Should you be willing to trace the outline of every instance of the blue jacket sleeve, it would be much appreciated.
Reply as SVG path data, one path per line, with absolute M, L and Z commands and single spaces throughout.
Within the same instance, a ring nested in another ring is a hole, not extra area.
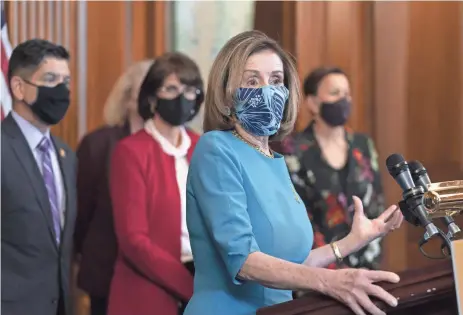
M 247 209 L 247 198 L 243 183 L 242 170 L 237 154 L 219 136 L 207 135 L 199 142 L 189 170 L 190 174 L 190 185 L 196 199 L 200 213 L 221 257 L 224 262 L 234 284 L 241 284 L 243 283 L 236 277 L 250 253 L 259 251 L 254 235 Z

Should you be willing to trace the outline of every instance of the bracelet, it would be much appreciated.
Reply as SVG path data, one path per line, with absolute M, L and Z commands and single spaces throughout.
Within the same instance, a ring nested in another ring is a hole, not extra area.
M 338 262 L 341 263 L 343 262 L 343 257 L 340 251 L 338 246 L 337 246 L 336 242 L 331 242 L 330 245 Z

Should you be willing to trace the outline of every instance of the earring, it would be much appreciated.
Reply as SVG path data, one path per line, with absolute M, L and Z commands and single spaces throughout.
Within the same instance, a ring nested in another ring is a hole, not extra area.
M 225 107 L 226 116 L 230 116 L 231 115 L 231 111 L 230 107 Z

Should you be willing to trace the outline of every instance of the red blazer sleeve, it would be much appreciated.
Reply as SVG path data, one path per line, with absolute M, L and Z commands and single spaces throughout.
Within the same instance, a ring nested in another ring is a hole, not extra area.
M 87 233 L 88 227 L 93 215 L 96 205 L 98 178 L 102 171 L 100 168 L 102 163 L 97 159 L 102 157 L 99 156 L 92 151 L 92 139 L 88 137 L 84 137 L 77 150 L 77 216 L 75 225 L 74 240 L 75 252 L 80 254 L 82 250 L 82 245 Z
M 191 297 L 193 289 L 193 283 L 191 274 L 181 263 L 179 259 L 174 257 L 160 247 L 148 237 L 147 204 L 147 194 L 145 182 L 143 164 L 135 149 L 125 142 L 120 142 L 116 147 L 112 157 L 110 184 L 110 188 L 116 236 L 121 253 L 133 266 L 147 278 L 171 292 L 181 299 L 186 301 Z

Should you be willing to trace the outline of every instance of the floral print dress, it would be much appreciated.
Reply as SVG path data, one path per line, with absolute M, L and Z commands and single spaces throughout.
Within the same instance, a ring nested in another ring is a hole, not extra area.
M 314 229 L 314 248 L 322 246 L 341 239 L 349 233 L 354 211 L 352 196 L 358 196 L 363 202 L 365 213 L 369 219 L 376 218 L 384 209 L 384 201 L 381 180 L 377 160 L 377 154 L 372 140 L 366 135 L 354 133 L 346 128 L 346 137 L 349 147 L 348 158 L 346 166 L 340 170 L 333 169 L 326 161 L 316 140 L 312 123 L 304 132 L 286 138 L 272 148 L 284 155 L 293 182 L 298 193 L 304 202 Z M 377 239 L 359 251 L 346 257 L 342 264 L 333 264 L 328 267 L 332 269 L 349 267 L 356 268 L 378 269 L 381 257 L 381 239 Z

